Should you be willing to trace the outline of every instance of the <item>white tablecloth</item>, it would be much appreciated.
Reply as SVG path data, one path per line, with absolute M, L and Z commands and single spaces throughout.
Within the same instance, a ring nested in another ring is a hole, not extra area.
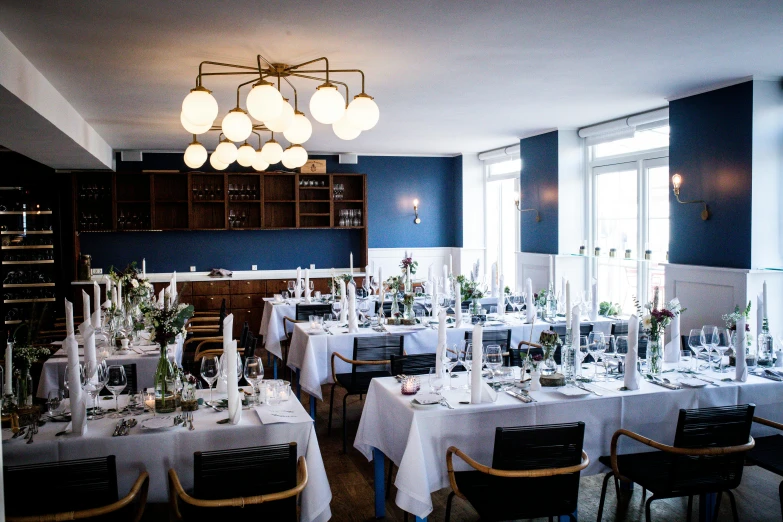
M 393 378 L 374 379 L 369 388 L 354 446 L 371 461 L 373 447 L 378 448 L 399 467 L 395 482 L 397 489 L 396 504 L 406 511 L 423 518 L 433 510 L 430 493 L 449 486 L 445 457 L 448 446 L 456 446 L 481 463 L 491 464 L 495 427 L 533 425 L 581 421 L 585 423 L 584 448 L 592 462 L 583 474 L 597 474 L 605 469 L 598 461 L 598 457 L 610 454 L 611 436 L 620 426 L 665 443 L 671 443 L 675 433 L 679 409 L 750 403 L 756 403 L 756 415 L 783 422 L 783 384 L 752 376 L 743 384 L 721 382 L 719 387 L 687 388 L 680 390 L 669 390 L 644 381 L 639 391 L 620 392 L 621 381 L 588 385 L 604 395 L 568 398 L 555 391 L 530 392 L 538 402 L 526 404 L 504 393 L 500 394 L 495 404 L 461 405 L 458 400 L 465 395 L 465 390 L 443 392 L 455 410 L 438 405 L 415 409 L 410 405 L 411 397 L 401 395 L 399 383 Z M 629 442 L 625 437 L 621 442 L 620 451 L 643 451 L 644 446 Z M 754 426 L 754 435 L 769 433 L 769 429 Z M 468 469 L 458 458 L 455 464 L 459 470 Z M 462 378 L 453 380 L 457 384 L 465 384 Z M 733 374 L 710 376 L 719 379 Z M 677 374 L 665 374 L 671 379 Z
M 282 352 L 280 344 L 285 338 L 285 333 L 283 329 L 283 317 L 287 316 L 295 320 L 295 304 L 277 303 L 273 304 L 270 298 L 265 298 L 265 302 L 259 334 L 263 337 L 266 350 L 282 360 Z
M 256 412 L 252 410 L 244 410 L 239 425 L 217 424 L 217 420 L 227 418 L 227 412 L 220 413 L 203 406 L 194 416 L 194 431 L 179 427 L 164 431 L 145 431 L 139 426 L 133 428 L 128 436 L 118 437 L 111 436 L 117 421 L 108 418 L 88 422 L 88 435 L 81 437 L 72 434 L 54 437 L 67 424 L 50 422 L 41 427 L 32 444 L 28 444 L 21 438 L 5 442 L 11 436 L 10 429 L 3 432 L 3 457 L 5 466 L 61 461 L 112 455 L 116 455 L 120 497 L 126 495 L 141 470 L 146 470 L 150 475 L 149 501 L 157 503 L 168 502 L 167 472 L 171 468 L 175 468 L 184 488 L 190 490 L 193 484 L 193 454 L 197 451 L 208 451 L 297 442 L 298 456 L 306 456 L 309 480 L 301 495 L 301 520 L 323 522 L 331 517 L 330 504 L 332 496 L 312 421 L 292 424 L 285 423 L 262 425 Z M 300 410 L 301 417 L 309 417 L 297 400 L 289 400 L 290 406 Z M 208 390 L 198 392 L 200 396 L 209 396 Z M 151 414 L 136 417 L 140 422 Z M 225 395 L 215 394 L 216 399 Z
M 160 354 L 159 349 L 152 350 L 148 347 L 142 347 L 146 350 L 150 350 L 148 354 L 140 355 L 132 350 L 126 355 L 115 355 L 111 356 L 106 359 L 108 365 L 136 364 L 137 386 L 138 390 L 154 386 L 154 377 Z M 65 357 L 65 349 L 61 350 L 44 362 L 37 390 L 37 397 L 46 399 L 50 390 L 64 389 L 64 382 L 65 368 L 67 364 L 67 357 Z M 169 349 L 169 358 L 173 361 L 174 353 Z M 80 347 L 80 356 L 83 363 L 83 355 Z
M 314 334 L 309 333 L 309 324 L 299 323 L 294 330 L 288 357 L 288 367 L 300 370 L 299 382 L 304 390 L 312 396 L 322 399 L 321 385 L 333 382 L 331 370 L 331 354 L 337 352 L 350 359 L 353 353 L 353 340 L 356 336 L 387 335 L 368 328 L 361 328 L 359 334 L 348 334 L 345 328 L 330 327 L 331 335 L 322 333 Z M 388 326 L 389 333 L 405 335 L 404 346 L 406 354 L 434 353 L 437 342 L 437 329 L 426 328 L 414 330 L 410 327 L 400 327 Z M 497 329 L 512 328 L 512 347 L 517 346 L 520 341 L 530 339 L 531 326 L 513 318 L 507 318 L 508 324 L 488 327 L 488 329 Z M 472 326 L 465 324 L 459 328 L 449 328 L 447 332 L 447 341 L 450 346 L 457 344 L 464 339 L 466 331 L 472 330 Z M 594 325 L 595 331 L 601 331 L 608 335 L 611 331 L 612 320 L 601 318 Z M 533 342 L 537 340 L 540 332 L 554 325 L 544 322 L 533 325 Z M 350 366 L 337 358 L 335 362 L 338 373 L 349 372 Z

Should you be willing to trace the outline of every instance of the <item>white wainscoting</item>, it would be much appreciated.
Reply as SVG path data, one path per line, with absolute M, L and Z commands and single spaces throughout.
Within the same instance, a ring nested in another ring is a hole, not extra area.
M 429 265 L 433 266 L 433 272 L 436 277 L 441 277 L 443 272 L 443 264 L 448 265 L 452 255 L 453 271 L 459 273 L 459 249 L 450 247 L 412 248 L 369 248 L 369 258 L 371 265 L 374 261 L 376 274 L 379 267 L 382 267 L 384 279 L 400 273 L 400 263 L 406 252 L 412 253 L 414 261 L 418 261 L 418 269 L 414 280 L 421 280 L 426 279 Z
M 525 283 L 528 277 L 531 279 L 534 292 L 548 288 L 550 265 L 550 255 L 522 252 L 518 252 L 516 256 L 517 260 L 517 286 L 516 291 L 520 292 L 525 290 Z

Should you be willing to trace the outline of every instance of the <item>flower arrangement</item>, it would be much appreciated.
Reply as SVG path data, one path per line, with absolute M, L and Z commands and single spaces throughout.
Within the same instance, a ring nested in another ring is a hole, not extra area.
M 115 271 L 113 266 L 110 269 L 109 277 L 116 283 L 121 285 L 123 296 L 127 299 L 133 302 L 138 302 L 151 296 L 153 292 L 153 286 L 142 274 L 136 267 L 135 260 L 120 272 Z
M 404 292 L 405 288 L 404 279 L 400 276 L 391 276 L 384 282 L 384 286 L 392 293 Z
M 51 353 L 48 348 L 37 346 L 31 346 L 26 346 L 13 347 L 13 359 L 14 367 L 20 374 L 25 375 L 30 370 L 32 363 Z
M 548 290 L 542 288 L 538 293 L 534 293 L 534 303 L 537 308 L 542 308 L 546 307 L 546 305 Z
M 562 344 L 560 337 L 556 332 L 550 330 L 546 330 L 541 332 L 539 339 L 539 343 L 542 346 L 544 354 L 544 359 L 549 359 L 553 357 L 557 347 Z
M 599 315 L 604 316 L 619 316 L 622 312 L 622 308 L 620 304 L 616 303 L 612 303 L 608 301 L 604 301 L 599 304 Z
M 403 273 L 407 272 L 408 267 L 410 267 L 410 274 L 415 275 L 418 266 L 418 262 L 413 260 L 412 257 L 406 257 L 401 260 L 400 264 L 400 268 Z
M 658 341 L 661 337 L 665 329 L 671 322 L 674 317 L 685 311 L 679 304 L 670 302 L 664 306 L 659 306 L 659 287 L 655 287 L 653 301 L 642 305 L 634 298 L 634 302 L 638 312 L 641 317 L 641 329 L 648 334 L 651 341 Z M 645 314 L 644 310 L 648 311 Z
M 749 301 L 746 308 L 742 311 L 737 304 L 733 312 L 729 314 L 723 314 L 722 319 L 726 322 L 726 326 L 731 332 L 736 331 L 737 325 L 738 320 L 742 317 L 748 318 L 751 310 L 751 301 Z M 750 324 L 746 322 L 746 331 L 750 331 Z
M 185 324 L 194 315 L 194 306 L 181 303 L 177 300 L 168 306 L 164 302 L 161 306 L 146 304 L 142 303 L 141 307 L 145 323 L 154 333 L 155 341 L 164 347 L 173 342 L 178 333 L 186 334 Z
M 458 275 L 456 280 L 461 286 L 461 299 L 464 301 L 475 299 L 479 299 L 484 297 L 484 291 L 481 287 L 479 282 L 473 279 L 469 280 L 463 275 Z
M 526 357 L 531 367 L 532 371 L 539 371 L 541 363 L 544 361 L 544 357 L 541 353 L 537 353 Z
M 353 278 L 350 274 L 347 273 L 334 276 L 327 281 L 327 283 L 330 293 L 336 295 L 340 288 L 339 281 L 341 278 L 347 285 Z

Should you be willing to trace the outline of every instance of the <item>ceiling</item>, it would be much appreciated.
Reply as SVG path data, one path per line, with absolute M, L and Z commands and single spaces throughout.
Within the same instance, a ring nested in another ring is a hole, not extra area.
M 182 99 L 193 86 L 200 60 L 254 64 L 257 52 L 274 62 L 297 63 L 327 55 L 333 68 L 362 68 L 367 76 L 367 92 L 376 98 L 382 114 L 377 127 L 349 143 L 338 139 L 328 127 L 314 122 L 314 135 L 304 146 L 311 151 L 405 154 L 443 154 L 472 153 L 510 144 L 520 137 L 553 128 L 574 128 L 666 105 L 667 98 L 746 76 L 779 77 L 783 75 L 783 4 L 780 0 L 698 1 L 463 1 L 257 1 L 216 2 L 212 0 L 111 2 L 26 0 L 0 0 L 0 29 L 114 149 L 183 150 L 191 139 L 178 122 Z M 207 79 L 204 84 L 214 91 L 223 115 L 234 105 L 235 81 Z M 305 112 L 316 82 L 297 80 L 301 107 Z M 201 141 L 210 149 L 217 143 L 215 134 Z M 348 78 L 353 91 L 358 92 L 358 80 Z

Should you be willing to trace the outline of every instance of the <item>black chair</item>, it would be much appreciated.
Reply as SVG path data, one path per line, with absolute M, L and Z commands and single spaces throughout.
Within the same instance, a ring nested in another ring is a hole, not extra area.
M 406 355 L 399 356 L 394 354 L 391 355 L 391 375 L 425 375 L 429 373 L 429 369 L 436 366 L 436 353 L 422 353 L 424 354 Z
M 600 500 L 597 520 L 601 522 L 608 481 L 614 477 L 616 492 L 619 498 L 619 480 L 634 482 L 653 493 L 645 505 L 646 521 L 651 521 L 650 505 L 653 500 L 689 496 L 687 520 L 691 520 L 692 502 L 693 496 L 712 493 L 718 493 L 715 511 L 718 511 L 721 495 L 725 491 L 730 498 L 734 521 L 738 520 L 735 498 L 731 490 L 739 486 L 742 476 L 745 454 L 754 447 L 754 441 L 750 434 L 755 404 L 684 410 L 680 410 L 674 442 L 671 446 L 657 442 L 625 429 L 616 430 L 611 442 L 611 456 L 601 456 L 599 461 L 612 469 L 604 478 Z M 626 436 L 659 451 L 618 455 L 616 450 L 620 436 Z
M 492 468 L 480 464 L 452 445 L 447 451 L 447 468 L 452 491 L 448 496 L 445 520 L 450 520 L 452 502 L 455 495 L 469 502 L 480 515 L 481 520 L 492 521 L 546 517 L 567 516 L 576 521 L 574 514 L 577 508 L 580 472 L 590 464 L 586 453 L 582 450 L 585 426 L 583 422 L 576 423 L 523 427 L 496 428 Z M 457 455 L 471 467 L 472 471 L 455 472 L 453 466 L 453 455 Z
M 124 367 L 127 380 L 127 384 L 125 388 L 120 394 L 135 394 L 138 392 L 137 381 L 136 363 L 135 363 L 121 365 Z M 112 395 L 110 391 L 104 387 L 100 392 L 100 396 L 105 396 Z
M 403 356 L 404 352 L 404 336 L 388 336 L 354 337 L 353 358 L 349 359 L 336 352 L 332 353 L 331 362 L 332 376 L 335 381 L 332 385 L 328 423 L 328 434 L 331 429 L 333 409 L 333 401 L 335 393 L 335 387 L 339 385 L 345 388 L 346 392 L 343 398 L 343 451 L 347 452 L 346 442 L 347 436 L 347 425 L 346 421 L 347 411 L 346 400 L 349 395 L 362 395 L 367 393 L 371 380 L 376 377 L 386 377 L 392 375 L 390 371 L 391 355 Z M 351 365 L 351 373 L 337 374 L 335 368 L 335 357 Z
M 242 328 L 239 338 L 238 343 L 238 348 L 245 348 L 248 336 L 250 332 L 249 327 L 249 322 L 245 321 Z
M 305 458 L 301 457 L 297 460 L 297 446 L 295 442 L 287 444 L 194 453 L 194 483 L 193 496 L 188 495 L 181 486 L 175 470 L 169 470 L 169 487 L 170 503 L 176 520 L 232 519 L 249 516 L 266 520 L 297 521 L 297 497 L 308 481 Z
M 511 350 L 511 329 L 501 329 L 497 330 L 485 329 L 482 336 L 482 347 L 485 347 L 489 345 L 497 345 L 501 346 L 501 352 L 505 354 L 510 354 Z M 465 331 L 465 341 L 472 341 L 472 331 Z
M 628 335 L 628 321 L 618 321 L 612 324 L 611 333 L 612 336 L 623 335 Z
M 258 337 L 251 334 L 248 334 L 246 338 L 243 356 L 246 361 L 247 357 L 254 356 L 257 347 Z
M 561 340 L 561 343 L 565 344 L 566 332 L 566 325 L 554 325 L 550 327 L 550 331 L 551 330 L 558 334 Z M 588 323 L 580 323 L 580 336 L 588 336 L 593 330 L 593 325 Z M 554 354 L 554 358 L 557 365 L 561 364 L 561 347 L 557 347 Z
M 308 321 L 311 315 L 320 316 L 322 317 L 333 312 L 330 304 L 296 304 L 295 319 L 298 321 Z
M 755 447 L 746 454 L 746 463 L 757 465 L 762 468 L 783 477 L 783 435 L 779 434 L 772 435 L 755 438 Z M 764 425 L 783 431 L 783 424 L 759 417 L 754 417 L 752 421 Z M 783 515 L 783 481 L 779 486 L 779 498 L 781 506 L 781 512 Z
M 42 520 L 73 520 L 102 517 L 139 521 L 144 510 L 150 478 L 146 472 L 142 472 L 126 497 L 120 501 L 118 491 L 115 455 L 105 457 L 49 463 L 4 467 L 5 511 L 9 521 L 24 517 L 38 517 Z M 47 489 L 45 502 L 32 500 L 30 494 L 31 485 L 51 483 L 57 485 Z

